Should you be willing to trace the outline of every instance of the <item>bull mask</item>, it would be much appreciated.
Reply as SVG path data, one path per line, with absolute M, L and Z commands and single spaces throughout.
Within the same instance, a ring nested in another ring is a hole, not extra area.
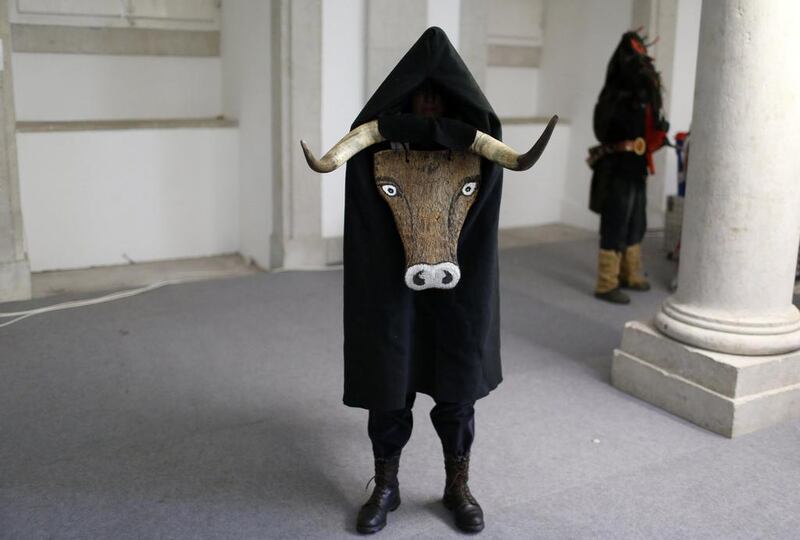
M 559 117 L 553 116 L 542 134 L 530 150 L 523 154 L 519 154 L 500 141 L 478 130 L 468 151 L 401 151 L 387 150 L 375 153 L 374 160 L 376 188 L 390 207 L 405 250 L 406 260 L 405 282 L 413 291 L 432 288 L 447 289 L 455 287 L 460 279 L 460 270 L 457 263 L 456 250 L 462 226 L 480 188 L 480 157 L 484 158 L 511 170 L 522 171 L 532 167 L 545 149 Z M 315 158 L 303 140 L 301 144 L 309 167 L 319 173 L 331 172 L 362 150 L 386 140 L 379 132 L 377 119 L 354 128 L 320 159 Z

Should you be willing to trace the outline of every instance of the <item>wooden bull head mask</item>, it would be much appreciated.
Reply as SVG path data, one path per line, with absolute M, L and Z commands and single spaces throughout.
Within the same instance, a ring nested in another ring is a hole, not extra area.
M 405 249 L 406 263 L 405 281 L 408 287 L 415 290 L 434 288 L 450 289 L 456 286 L 461 276 L 455 252 L 463 223 L 480 187 L 480 161 L 484 158 L 511 170 L 527 170 L 536 162 L 546 147 L 558 118 L 553 116 L 541 136 L 528 152 L 520 154 L 492 136 L 477 130 L 473 141 L 467 151 L 381 151 L 374 155 L 375 179 L 379 192 L 390 207 Z M 380 133 L 377 119 L 354 128 L 320 159 L 315 158 L 303 140 L 301 144 L 309 167 L 320 173 L 333 171 L 363 149 L 386 140 Z
M 374 177 L 380 194 L 390 207 L 406 253 L 405 281 L 408 287 L 415 290 L 434 288 L 450 289 L 457 285 L 460 275 L 456 254 L 458 240 L 465 218 L 477 195 L 480 182 L 480 159 L 477 155 L 466 152 L 434 151 L 403 151 L 385 150 L 374 155 Z

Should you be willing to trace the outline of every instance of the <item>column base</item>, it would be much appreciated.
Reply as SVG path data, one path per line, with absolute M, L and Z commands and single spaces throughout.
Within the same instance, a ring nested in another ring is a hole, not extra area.
M 329 238 L 318 236 L 309 236 L 290 239 L 283 239 L 279 237 L 272 236 L 272 250 L 271 263 L 275 266 L 285 269 L 290 270 L 317 269 L 336 264 L 342 264 L 342 237 L 336 237 Z
M 800 351 L 771 356 L 744 356 L 713 352 L 686 345 L 661 334 L 651 323 L 633 321 L 626 324 L 620 348 L 615 349 L 612 366 L 612 382 L 615 387 L 712 431 L 730 437 L 734 437 L 768 427 L 793 418 L 800 418 Z
M 7 263 L 0 263 L 0 302 L 27 300 L 31 298 L 31 282 L 29 265 L 27 261 L 18 261 Z
M 663 303 L 662 308 L 653 321 L 655 327 L 664 334 L 689 345 L 735 355 L 750 355 L 761 356 L 781 354 L 800 350 L 800 311 L 789 302 L 782 313 L 774 313 L 768 318 L 732 319 L 711 313 L 700 312 L 695 308 L 677 303 L 671 296 Z

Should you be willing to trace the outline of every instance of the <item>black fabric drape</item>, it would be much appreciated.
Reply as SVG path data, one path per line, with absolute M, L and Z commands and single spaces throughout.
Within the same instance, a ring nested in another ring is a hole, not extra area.
M 455 403 L 472 402 L 486 395 L 501 382 L 497 245 L 497 231 L 502 183 L 502 167 L 482 159 L 480 189 L 464 224 L 457 248 L 462 280 L 453 290 L 412 291 L 404 284 L 404 251 L 388 205 L 379 196 L 373 176 L 373 153 L 387 147 L 386 143 L 361 152 L 349 160 L 346 173 L 344 251 L 344 355 L 345 373 L 343 401 L 346 405 L 376 410 L 402 410 L 409 393 L 424 392 L 438 401 Z M 442 29 L 428 28 L 382 83 L 353 123 L 352 127 L 379 118 L 379 129 L 389 141 L 463 149 L 477 129 L 501 139 L 501 127 L 496 115 Z M 431 84 L 445 97 L 447 118 L 425 120 L 406 117 L 410 97 L 421 84 Z
M 655 114 L 660 114 L 661 102 L 657 76 L 649 59 L 633 49 L 632 41 L 642 41 L 636 32 L 625 32 L 608 63 L 604 84 L 594 109 L 593 122 L 594 133 L 599 143 L 608 144 L 645 136 L 645 109 L 649 103 Z M 589 208 L 594 212 L 602 214 L 607 207 L 606 200 L 613 188 L 614 179 L 644 177 L 647 173 L 645 156 L 638 156 L 631 152 L 610 154 L 602 159 L 594 169 L 591 184 Z
M 622 252 L 629 246 L 636 245 L 642 242 L 647 229 L 646 206 L 646 180 L 645 176 L 635 177 L 614 176 L 609 178 L 606 187 L 608 194 L 601 213 L 600 222 L 600 249 Z
M 405 408 L 394 411 L 382 411 L 370 410 L 368 421 L 368 433 L 372 443 L 374 458 L 390 458 L 401 454 L 402 450 L 409 440 L 413 429 L 413 414 L 412 409 L 417 394 L 409 394 L 406 399 Z M 443 452 L 448 455 L 457 456 L 468 456 L 475 436 L 474 403 L 447 403 L 437 402 L 430 412 L 431 421 L 441 441 Z

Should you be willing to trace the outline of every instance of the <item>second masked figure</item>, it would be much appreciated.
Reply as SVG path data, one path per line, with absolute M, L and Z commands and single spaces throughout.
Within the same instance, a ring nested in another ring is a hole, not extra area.
M 654 173 L 653 153 L 665 144 L 668 124 L 664 118 L 660 78 L 647 51 L 644 41 L 637 32 L 628 32 L 623 35 L 608 65 L 605 82 L 594 110 L 594 132 L 600 144 L 590 149 L 589 163 L 593 170 L 590 198 L 590 210 L 600 214 L 600 246 L 595 297 L 615 303 L 629 303 L 629 298 L 620 288 L 645 291 L 651 287 L 642 272 L 641 245 L 646 229 L 646 175 Z

